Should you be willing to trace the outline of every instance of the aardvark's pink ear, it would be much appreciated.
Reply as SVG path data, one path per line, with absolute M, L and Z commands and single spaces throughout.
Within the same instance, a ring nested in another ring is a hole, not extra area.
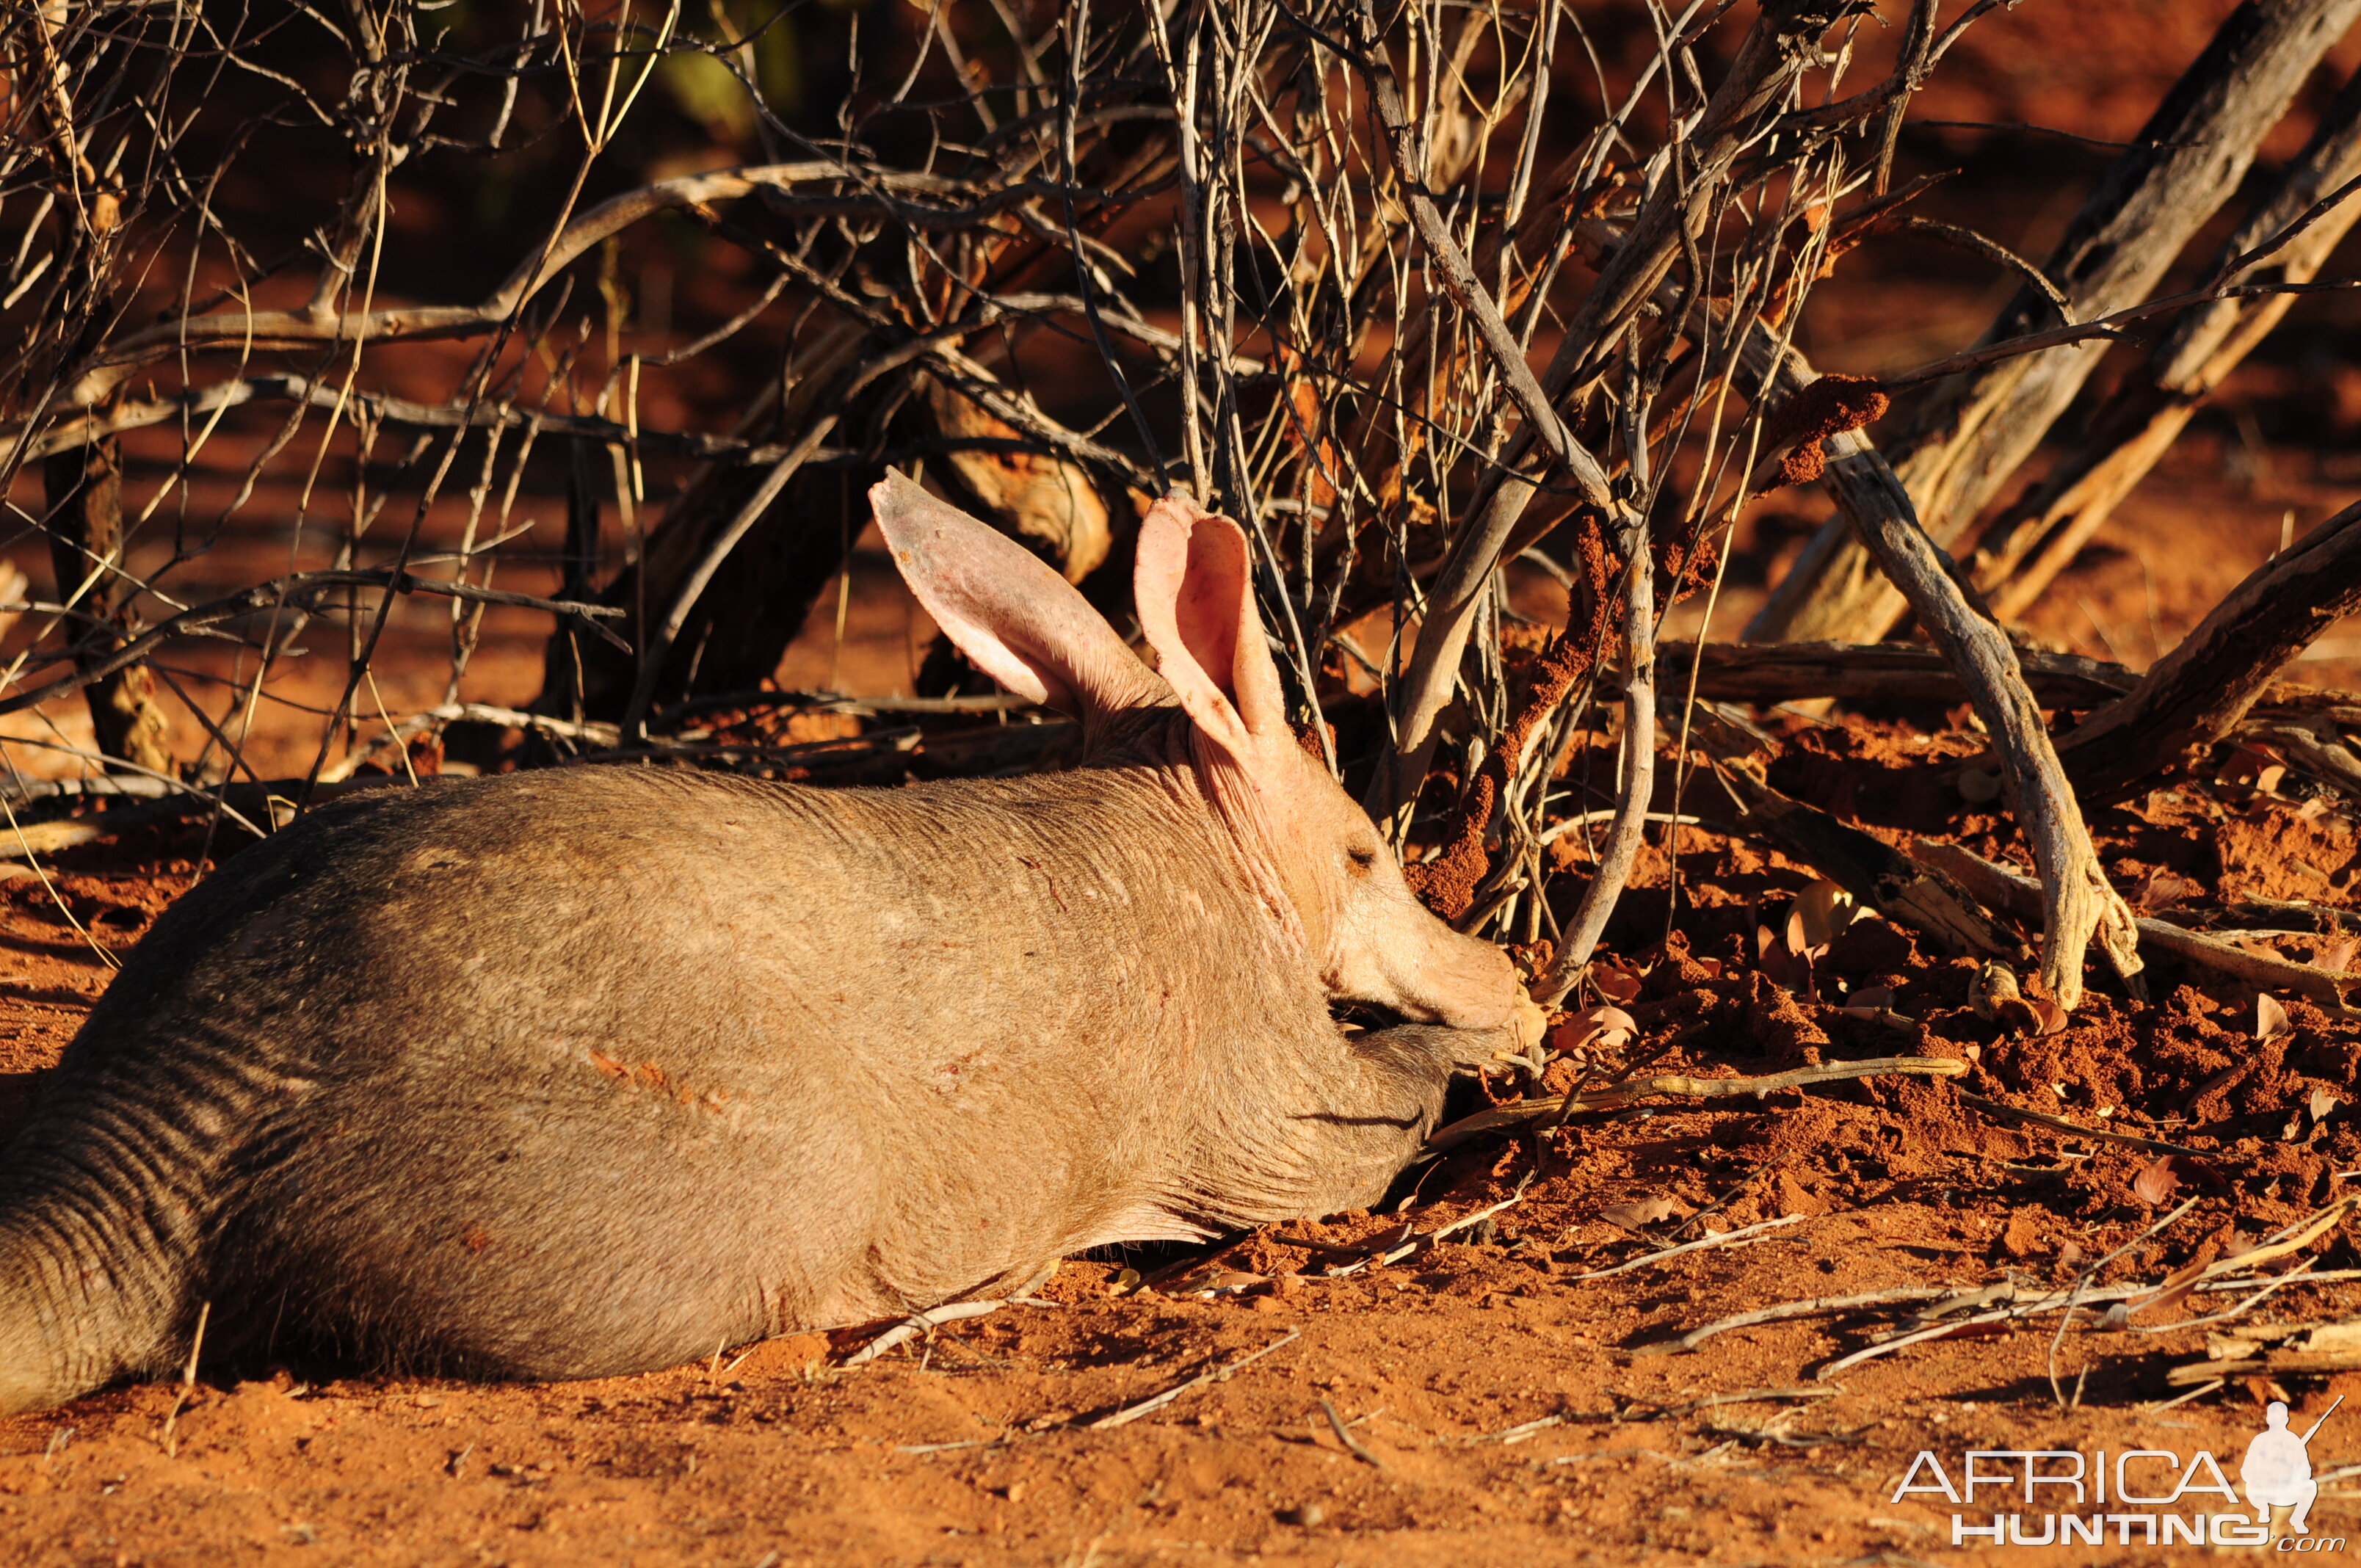
M 897 472 L 869 491 L 873 512 L 904 579 L 943 631 L 983 670 L 1013 693 L 1084 718 L 1164 701 L 1162 685 L 1096 610 L 1048 565 L 1005 535 L 934 497 Z
M 1174 491 L 1154 504 L 1143 521 L 1137 543 L 1135 586 L 1136 606 L 1143 630 L 1159 655 L 1161 673 L 1197 729 L 1244 763 L 1258 742 L 1293 741 L 1285 721 L 1283 691 L 1269 654 L 1252 589 L 1248 541 L 1235 521 L 1207 513 L 1184 493 Z

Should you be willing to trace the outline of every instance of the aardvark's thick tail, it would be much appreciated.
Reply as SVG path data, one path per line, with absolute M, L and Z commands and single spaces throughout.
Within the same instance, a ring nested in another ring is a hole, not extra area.
M 0 1156 L 0 1414 L 47 1409 L 123 1376 L 155 1369 L 171 1361 L 187 1281 L 171 1255 L 184 1250 L 167 1240 L 177 1203 L 138 1201 L 129 1190 L 137 1184 L 106 1169 L 109 1142 L 85 1127 L 71 1158 L 37 1127 L 27 1127 Z

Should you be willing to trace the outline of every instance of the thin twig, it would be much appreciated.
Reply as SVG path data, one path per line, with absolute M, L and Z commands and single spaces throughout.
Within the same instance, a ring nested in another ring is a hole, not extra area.
M 2017 1107 L 1961 1091 L 1956 1091 L 1960 1102 L 1987 1113 L 2019 1121 L 2029 1122 L 2096 1141 L 2162 1153 L 2211 1159 L 2222 1157 L 2218 1151 L 2204 1151 L 2148 1137 L 2090 1127 L 2052 1114 Z
M 1323 1395 L 1319 1401 L 1320 1407 L 1334 1435 L 1355 1457 L 1381 1471 L 1388 1468 L 1382 1460 L 1366 1447 L 1351 1431 L 1330 1398 Z
M 1936 1299 L 1952 1294 L 1950 1287 L 1913 1285 L 1840 1297 L 1812 1299 L 1751 1310 L 1690 1330 L 1677 1339 L 1640 1345 L 1632 1350 L 1636 1356 L 1689 1352 L 1708 1339 L 1729 1331 L 1801 1318 L 1833 1315 L 1863 1308 Z
M 1082 1425 L 1082 1431 L 1100 1431 L 1115 1429 L 1161 1409 L 1187 1393 L 1214 1382 L 1223 1381 L 1301 1337 L 1301 1329 L 1290 1329 L 1277 1341 L 1232 1363 L 1206 1370 L 1152 1397 Z
M 1947 1058 L 1886 1058 L 1828 1063 L 1756 1077 L 1705 1078 L 1675 1074 L 1623 1081 L 1576 1098 L 1549 1097 L 1493 1107 L 1438 1129 L 1427 1141 L 1428 1152 L 1444 1152 L 1479 1135 L 1527 1124 L 1540 1118 L 1585 1112 L 1615 1110 L 1649 1097 L 1723 1098 L 1767 1093 L 1814 1084 L 1890 1076 L 1957 1077 L 1970 1069 L 1967 1062 Z
M 159 1433 L 159 1442 L 169 1457 L 177 1457 L 177 1419 L 192 1389 L 210 1313 L 210 1300 L 202 1302 L 190 1349 L 181 1379 Z
M 1758 1237 L 1765 1233 L 1802 1222 L 1806 1216 L 1788 1215 L 1658 1251 L 1605 1268 L 1565 1277 L 1565 1283 L 1577 1283 L 1609 1277 L 1660 1264 L 1678 1255 L 1740 1244 Z

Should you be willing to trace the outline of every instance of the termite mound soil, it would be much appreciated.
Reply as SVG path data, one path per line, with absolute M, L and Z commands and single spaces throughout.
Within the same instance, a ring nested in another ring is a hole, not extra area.
M 2106 983 L 2057 1032 L 1971 1005 L 1975 967 L 1872 916 L 1845 927 L 1808 965 L 1764 946 L 1811 873 L 1747 842 L 1693 828 L 1647 860 L 1607 953 L 1637 1037 L 1577 1046 L 1552 1076 L 1758 1075 L 1879 1057 L 1967 1061 L 1963 1075 L 1837 1081 L 1713 1101 L 1655 1098 L 1529 1136 L 1488 1135 L 1412 1172 L 1382 1211 L 1270 1228 L 1224 1245 L 1070 1260 L 1032 1302 L 948 1325 L 862 1366 L 839 1365 L 876 1331 L 781 1339 L 651 1376 L 537 1387 L 317 1376 L 301 1366 L 116 1388 L 0 1426 L 0 1537 L 14 1560 L 45 1563 L 974 1563 L 1901 1561 L 1950 1553 L 1953 1513 L 1983 1526 L 2000 1504 L 1894 1493 L 1922 1449 L 1954 1475 L 1967 1450 L 2211 1452 L 2231 1478 L 2268 1399 L 2285 1398 L 2305 1427 L 2361 1376 L 2233 1375 L 2196 1399 L 2159 1411 L 2220 1326 L 2174 1328 L 2277 1287 L 2240 1321 L 2311 1322 L 2361 1315 L 2361 1253 L 2341 1225 L 2205 1288 L 2123 1315 L 2133 1288 L 2253 1251 L 2335 1203 L 2361 1175 L 2361 1027 L 2283 992 L 2274 1018 L 2252 988 L 2152 956 L 2145 1007 Z M 2340 965 L 2355 830 L 2344 806 L 2227 778 L 2186 780 L 2093 823 L 2118 884 L 2190 921 L 2300 886 L 2323 912 L 2267 939 L 2286 956 Z M 0 1123 L 17 1120 L 122 952 L 191 881 L 197 839 L 155 831 L 65 854 L 54 872 L 0 883 Z M 1923 832 L 2007 858 L 2014 835 L 1956 788 L 1979 737 L 1855 720 L 1795 726 L 1772 774 L 1889 836 Z M 1730 1313 L 1884 1291 L 2012 1288 L 2026 1302 L 2081 1277 L 2089 1301 L 2060 1337 L 2058 1312 L 1987 1321 L 1839 1367 L 1917 1310 L 1910 1301 L 1733 1329 L 1672 1354 L 1665 1343 Z M 2340 1411 L 2312 1444 L 2316 1473 L 2361 1460 L 2361 1420 Z M 2312 1515 L 2320 1534 L 2361 1533 L 2361 1500 L 2332 1479 Z M 1254 1363 L 1119 1424 L 1107 1418 L 1263 1350 Z M 2096 1561 L 2198 1556 L 2111 1537 Z M 2115 1142 L 2010 1117 L 2008 1106 L 2113 1135 Z M 1682 915 L 1665 938 L 1675 857 Z M 1610 1273 L 1675 1245 L 1712 1244 Z M 1484 1223 L 1433 1234 L 1510 1199 Z

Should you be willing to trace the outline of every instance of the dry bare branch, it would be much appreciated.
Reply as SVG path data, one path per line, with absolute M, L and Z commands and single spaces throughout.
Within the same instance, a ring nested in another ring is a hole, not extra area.
M 2358 0 L 2250 0 L 2232 14 L 2084 204 L 2040 270 L 2071 299 L 2075 317 L 2086 321 L 2133 306 L 2154 287 L 2194 233 L 2237 189 L 2264 135 L 2281 118 L 2299 86 L 2361 13 Z M 2071 400 L 2102 356 L 2097 347 L 2081 347 L 1994 360 L 1937 388 L 1895 445 L 1894 469 L 1933 542 L 1949 548 L 2021 465 Z M 1904 610 L 1904 598 L 1874 575 L 1865 543 L 1843 543 L 1831 532 L 1825 547 L 1809 554 L 1811 572 L 1792 574 L 1747 630 L 1750 641 L 1876 641 Z M 2048 297 L 2023 290 L 1985 333 L 1987 344 L 2015 338 L 2054 309 Z

